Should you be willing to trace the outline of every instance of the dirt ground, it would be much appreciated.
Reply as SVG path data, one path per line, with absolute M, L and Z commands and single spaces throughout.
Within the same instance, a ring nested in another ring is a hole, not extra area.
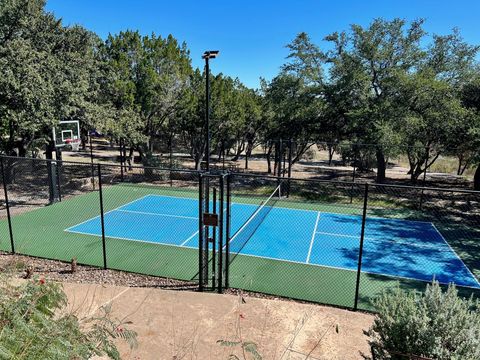
M 292 166 L 292 177 L 299 179 L 314 179 L 352 181 L 353 166 L 343 165 L 339 154 L 334 154 L 332 164 L 328 164 L 328 151 L 312 146 L 309 151 L 308 159 L 303 159 Z M 430 186 L 466 188 L 470 189 L 473 175 L 469 169 L 464 176 L 455 175 L 452 169 L 456 166 L 455 159 L 447 157 L 440 157 L 434 166 L 428 170 L 425 185 Z M 226 167 L 233 166 L 235 171 L 267 175 L 267 162 L 261 148 L 256 148 L 248 162 L 248 169 L 245 169 L 245 160 L 242 155 L 237 161 L 226 161 Z M 95 139 L 93 146 L 93 155 L 95 163 L 112 163 L 119 164 L 119 150 L 104 139 Z M 410 178 L 408 174 L 408 162 L 401 157 L 390 161 L 387 167 L 386 176 L 391 181 L 405 185 L 411 185 Z M 63 160 L 90 162 L 90 151 L 88 146 L 86 150 L 76 152 L 64 151 Z M 174 152 L 173 156 L 180 168 L 194 169 L 194 161 L 186 155 L 184 149 L 183 153 Z M 369 172 L 356 172 L 355 181 L 374 181 L 376 174 L 374 170 Z M 216 155 L 212 155 L 212 167 L 217 163 Z M 450 169 L 439 171 L 436 167 L 446 167 Z M 223 167 L 222 163 L 218 160 L 218 166 Z M 167 160 L 169 154 L 163 154 Z M 134 153 L 135 157 L 138 160 L 138 154 Z
M 239 341 L 255 343 L 263 359 L 362 359 L 370 354 L 367 339 L 363 332 L 368 329 L 373 320 L 373 315 L 317 305 L 231 295 L 224 295 L 186 291 L 171 291 L 162 289 L 121 287 L 92 284 L 77 284 L 65 283 L 64 287 L 69 299 L 69 309 L 76 311 L 80 317 L 94 315 L 101 306 L 112 303 L 114 316 L 133 322 L 128 327 L 138 333 L 138 348 L 130 350 L 126 343 L 118 342 L 123 359 L 228 359 L 230 354 L 235 354 L 241 359 L 250 359 L 249 354 L 244 357 L 240 346 L 233 343 Z M 220 344 L 220 339 L 228 342 L 229 346 Z

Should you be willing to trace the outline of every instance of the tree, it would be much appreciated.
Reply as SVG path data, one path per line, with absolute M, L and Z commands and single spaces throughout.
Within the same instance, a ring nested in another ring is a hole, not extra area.
M 360 96 L 361 101 L 348 113 L 355 125 L 353 130 L 358 139 L 365 143 L 380 144 L 374 149 L 377 162 L 377 182 L 385 182 L 386 161 L 388 157 L 387 151 L 391 137 L 395 132 L 397 114 L 394 108 L 397 84 L 399 75 L 413 70 L 419 63 L 423 55 L 420 45 L 424 32 L 422 28 L 423 20 L 414 21 L 407 26 L 406 22 L 401 19 L 386 21 L 382 19 L 376 19 L 367 29 L 353 24 L 351 36 L 344 36 L 342 51 L 348 53 L 349 66 L 333 70 L 347 70 L 346 74 L 339 71 L 340 79 L 354 77 L 360 80 L 358 90 L 367 92 Z
M 476 170 L 474 176 L 474 190 L 480 190 L 480 76 L 477 74 L 470 82 L 464 85 L 461 92 L 461 97 L 463 105 L 469 110 L 468 118 L 469 120 L 463 131 L 461 140 L 464 140 L 463 149 L 469 151 L 470 159 L 470 164 L 472 165 L 476 164 Z
M 399 109 L 401 124 L 400 130 L 405 142 L 410 168 L 409 172 L 412 181 L 416 181 L 421 173 L 430 167 L 441 154 L 445 152 L 449 137 L 459 128 L 459 124 L 465 116 L 461 103 L 453 90 L 446 81 L 437 79 L 432 71 L 424 71 L 412 74 L 404 74 L 398 81 L 399 96 L 397 102 Z
M 155 139 L 163 132 L 167 132 L 174 127 L 172 123 L 178 119 L 178 114 L 181 110 L 182 99 L 189 84 L 191 69 L 189 54 L 185 44 L 178 44 L 177 40 L 171 35 L 164 39 L 155 35 L 141 37 L 138 32 L 126 31 L 114 36 L 110 35 L 107 40 L 103 51 L 110 70 L 105 92 L 107 101 L 111 102 L 116 110 L 121 112 L 117 117 L 129 113 L 133 123 L 127 128 L 125 123 L 122 132 L 117 125 L 108 130 L 115 132 L 117 138 L 128 144 L 130 148 L 130 155 L 134 148 L 139 152 L 144 165 L 151 165 Z M 134 132 L 128 134 L 125 130 Z
M 0 108 L 2 149 L 5 153 L 25 156 L 28 149 L 39 138 L 47 144 L 47 157 L 51 157 L 52 145 L 51 130 L 60 120 L 72 117 L 82 109 L 86 109 L 85 102 L 89 88 L 90 70 L 95 66 L 92 60 L 92 44 L 95 37 L 80 26 L 63 27 L 61 21 L 55 18 L 53 14 L 44 12 L 45 0 L 5 0 L 0 5 L 0 90 Z
M 265 95 L 265 112 L 267 117 L 265 127 L 265 138 L 270 141 L 270 145 L 267 151 L 267 159 L 270 163 L 270 158 L 273 146 L 278 140 L 283 139 L 291 140 L 296 144 L 293 156 L 292 163 L 297 162 L 302 156 L 315 142 L 312 138 L 312 135 L 317 133 L 318 123 L 318 119 L 323 109 L 323 101 L 319 98 L 307 87 L 303 78 L 289 73 L 281 73 L 269 83 L 264 85 L 263 91 Z M 277 161 L 280 158 L 277 153 Z M 271 169 L 269 165 L 269 173 Z

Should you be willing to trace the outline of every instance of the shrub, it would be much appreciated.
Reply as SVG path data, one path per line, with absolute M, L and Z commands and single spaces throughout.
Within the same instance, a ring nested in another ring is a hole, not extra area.
M 426 291 L 422 293 L 415 291 L 406 291 L 399 289 L 381 295 L 375 302 L 378 313 L 372 326 L 367 333 L 370 337 L 370 343 L 375 351 L 377 359 L 405 359 L 405 357 L 397 356 L 391 353 L 398 353 L 409 354 L 442 360 L 463 359 L 461 360 L 480 359 L 480 323 L 479 302 L 472 299 L 460 298 L 454 285 L 449 285 L 444 293 L 438 282 L 434 281 L 431 285 L 427 285 Z
M 110 306 L 101 308 L 103 312 L 99 317 L 86 319 L 83 323 L 72 313 L 68 313 L 64 311 L 67 304 L 67 299 L 61 284 L 50 282 L 37 278 L 18 285 L 12 285 L 12 279 L 2 274 L 0 288 L 0 359 L 88 359 L 95 355 L 107 355 L 115 360 L 121 358 L 112 340 L 116 338 L 126 339 L 132 347 L 136 345 L 136 334 L 124 328 L 124 323 L 112 319 Z

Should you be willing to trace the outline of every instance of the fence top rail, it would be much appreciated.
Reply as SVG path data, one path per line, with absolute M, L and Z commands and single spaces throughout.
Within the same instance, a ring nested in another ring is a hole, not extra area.
M 270 175 L 253 174 L 245 173 L 229 173 L 235 177 L 243 177 L 262 178 L 267 180 L 276 181 L 288 181 L 301 182 L 320 183 L 336 185 L 349 186 L 363 187 L 367 185 L 379 188 L 398 188 L 407 190 L 434 191 L 438 192 L 455 193 L 462 193 L 475 195 L 480 196 L 480 191 L 463 189 L 451 188 L 450 189 L 434 187 L 429 187 L 405 185 L 393 184 L 383 184 L 371 182 L 362 183 L 347 181 L 341 181 L 317 179 L 309 179 L 290 177 L 292 178 L 274 176 Z

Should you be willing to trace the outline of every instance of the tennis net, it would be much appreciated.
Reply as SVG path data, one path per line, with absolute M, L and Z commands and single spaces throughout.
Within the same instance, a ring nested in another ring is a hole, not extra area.
M 230 264 L 254 234 L 263 221 L 281 197 L 281 187 L 279 184 L 271 195 L 258 206 L 255 211 L 251 214 L 247 220 L 235 233 L 231 238 L 229 242 Z

